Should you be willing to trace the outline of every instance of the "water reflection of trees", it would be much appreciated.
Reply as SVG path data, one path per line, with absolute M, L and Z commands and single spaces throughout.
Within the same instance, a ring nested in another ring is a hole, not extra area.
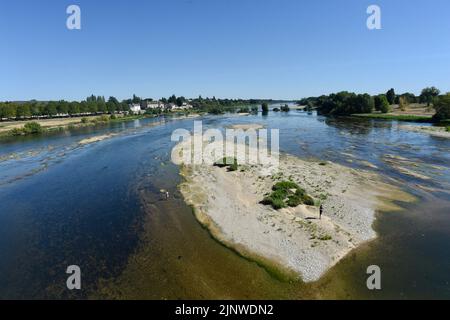
M 387 129 L 391 129 L 393 124 L 392 121 L 378 121 L 371 119 L 358 119 L 347 117 L 326 117 L 324 123 L 329 126 L 337 129 L 340 131 L 348 132 L 349 134 L 362 135 L 367 135 L 371 133 L 373 129 L 382 128 Z

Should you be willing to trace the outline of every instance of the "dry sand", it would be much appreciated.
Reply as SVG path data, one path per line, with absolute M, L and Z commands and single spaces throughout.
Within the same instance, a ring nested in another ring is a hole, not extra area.
M 230 172 L 225 169 L 206 164 L 196 165 L 183 164 L 181 172 L 186 181 L 179 186 L 186 202 L 192 206 L 199 222 L 206 227 L 215 238 L 240 254 L 259 263 L 268 270 L 290 279 L 301 279 L 306 282 L 317 280 L 351 250 L 364 242 L 375 238 L 376 234 L 372 227 L 377 211 L 400 209 L 391 200 L 413 201 L 415 199 L 389 183 L 383 182 L 377 174 L 345 167 L 338 164 L 306 161 L 290 155 L 281 155 L 278 167 L 267 165 L 240 165 L 238 171 Z M 296 182 L 316 200 L 321 200 L 324 207 L 324 216 L 318 220 L 318 207 L 301 205 L 295 208 L 286 208 L 277 211 L 259 203 L 270 190 L 274 183 L 284 180 L 291 180 Z M 181 156 L 190 141 L 184 141 L 177 145 L 175 154 Z
M 416 132 L 423 133 L 438 137 L 446 138 L 450 138 L 450 132 L 446 131 L 445 127 L 424 126 L 418 125 L 400 125 L 399 127 L 402 129 L 411 131 Z
M 84 145 L 93 143 L 105 140 L 113 137 L 117 135 L 115 134 L 108 134 L 104 135 L 100 135 L 88 138 L 81 140 L 78 142 L 80 145 Z

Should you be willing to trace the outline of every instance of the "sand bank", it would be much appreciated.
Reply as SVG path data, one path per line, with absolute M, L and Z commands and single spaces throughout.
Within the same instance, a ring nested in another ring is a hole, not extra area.
M 426 126 L 416 125 L 400 125 L 399 127 L 402 129 L 410 131 L 428 134 L 432 136 L 440 137 L 445 138 L 450 138 L 450 132 L 446 131 L 445 127 Z
M 306 282 L 317 280 L 351 250 L 364 242 L 375 238 L 376 234 L 372 227 L 377 211 L 400 209 L 391 200 L 413 201 L 412 197 L 390 184 L 382 181 L 379 176 L 374 173 L 358 170 L 331 163 L 307 161 L 288 155 L 281 155 L 279 166 L 255 165 L 250 166 L 240 165 L 238 171 L 230 172 L 225 168 L 221 168 L 210 165 L 183 165 L 181 171 L 186 181 L 180 185 L 180 189 L 187 203 L 191 205 L 199 222 L 207 228 L 216 239 L 246 257 L 257 262 L 270 271 L 288 278 L 301 279 Z M 303 188 L 317 201 L 322 201 L 324 208 L 324 216 L 318 220 L 318 207 L 302 205 L 295 208 L 286 208 L 277 211 L 259 203 L 277 181 L 291 180 L 297 183 Z M 179 155 L 189 142 L 188 140 L 177 145 Z
M 117 134 L 108 134 L 104 135 L 100 135 L 89 138 L 84 139 L 79 141 L 78 143 L 81 145 L 84 145 L 93 143 L 101 141 L 114 137 Z

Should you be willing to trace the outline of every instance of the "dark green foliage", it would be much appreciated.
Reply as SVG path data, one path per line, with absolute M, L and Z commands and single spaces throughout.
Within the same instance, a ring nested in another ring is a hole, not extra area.
M 390 106 L 388 101 L 385 95 L 379 95 L 375 97 L 374 96 L 374 100 L 375 110 L 379 111 L 383 113 L 387 113 L 391 111 Z
M 238 169 L 238 163 L 236 158 L 232 157 L 225 157 L 215 162 L 214 165 L 215 166 L 222 168 L 224 167 L 228 167 L 228 171 L 237 171 Z
M 351 93 L 344 91 L 336 94 L 332 94 L 328 96 L 321 96 L 315 100 L 315 104 L 320 114 L 329 115 L 348 115 L 362 113 L 371 113 L 374 108 L 374 99 L 370 95 L 366 94 L 359 94 Z
M 281 199 L 272 199 L 272 200 L 271 204 L 274 209 L 277 210 L 282 209 L 280 208 L 285 208 L 287 206 L 285 202 Z
M 88 114 L 97 114 L 108 113 L 113 114 L 117 112 L 129 111 L 128 103 L 132 103 L 133 99 L 126 100 L 121 103 L 114 97 L 110 97 L 106 103 L 104 97 L 91 95 L 85 101 L 77 102 L 78 101 L 68 102 L 63 100 L 57 101 L 40 102 L 33 100 L 25 102 L 0 102 L 0 121 L 5 119 L 12 120 L 14 119 L 19 120 L 28 119 L 34 117 L 45 117 L 49 118 L 57 116 L 80 116 Z M 134 101 L 138 101 L 140 98 L 134 96 Z
M 44 132 L 44 128 L 38 123 L 33 121 L 34 122 L 29 122 L 25 124 L 23 128 L 14 128 L 7 133 L 11 136 L 18 136 L 22 135 L 39 134 L 43 132 Z
M 387 91 L 386 96 L 387 99 L 390 105 L 394 104 L 395 102 L 396 96 L 395 91 L 392 87 L 391 89 Z
M 281 111 L 284 112 L 289 112 L 290 110 L 289 106 L 286 104 L 285 105 L 281 107 Z
M 35 134 L 42 133 L 43 129 L 39 123 L 35 122 L 29 122 L 25 124 L 23 130 L 25 134 Z
M 436 113 L 433 118 L 433 120 L 438 121 L 444 121 L 448 119 L 450 119 L 450 93 L 447 94 L 439 97 L 435 99 L 433 104 L 436 111 Z
M 302 200 L 303 204 L 307 205 L 312 206 L 315 204 L 313 198 L 308 195 L 304 194 L 302 197 Z
M 264 113 L 268 113 L 269 111 L 269 107 L 267 102 L 263 102 L 265 103 L 262 103 L 262 112 Z
M 226 167 L 234 163 L 237 160 L 233 157 L 224 157 L 218 160 L 214 163 L 214 166 L 222 167 Z
M 304 190 L 298 186 L 295 182 L 289 181 L 283 181 L 275 184 L 272 188 L 272 192 L 260 202 L 265 205 L 270 205 L 276 210 L 289 206 L 291 207 L 295 207 L 301 204 L 314 205 L 314 202 L 310 196 L 306 195 Z
M 289 196 L 287 201 L 287 205 L 291 207 L 296 207 L 301 204 L 303 203 L 302 198 L 303 197 L 296 195 L 298 194 L 294 194 L 294 195 Z
M 280 190 L 298 189 L 299 189 L 299 187 L 295 182 L 289 181 L 283 181 L 275 184 L 272 188 L 273 191 Z
M 228 171 L 237 171 L 238 169 L 238 164 L 236 159 L 234 159 L 234 162 L 228 167 Z
M 439 96 L 440 92 L 441 91 L 434 87 L 429 87 L 423 89 L 419 98 L 421 103 L 427 103 L 427 107 L 428 106 L 432 103 L 434 98 L 438 96 Z

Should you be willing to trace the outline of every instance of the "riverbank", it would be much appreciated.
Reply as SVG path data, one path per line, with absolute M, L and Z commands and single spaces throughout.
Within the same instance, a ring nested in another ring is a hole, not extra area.
M 49 133 L 57 131 L 62 131 L 76 128 L 92 126 L 112 122 L 133 121 L 131 120 L 141 119 L 145 117 L 150 117 L 147 115 L 112 115 L 114 116 L 106 115 L 99 116 L 91 116 L 79 118 L 68 118 L 46 119 L 22 121 L 13 121 L 0 123 L 0 137 L 22 136 L 21 135 Z M 39 132 L 27 132 L 25 129 L 27 124 L 33 124 L 39 127 Z
M 180 185 L 180 190 L 186 202 L 193 207 L 197 220 L 219 241 L 245 257 L 258 263 L 272 274 L 283 279 L 300 280 L 307 282 L 315 281 L 353 249 L 365 242 L 375 238 L 376 234 L 372 227 L 377 212 L 399 210 L 393 201 L 410 201 L 414 199 L 390 183 L 383 182 L 378 175 L 328 162 L 308 161 L 289 155 L 281 155 L 278 167 L 265 165 L 239 165 L 238 170 L 231 172 L 224 168 L 206 164 L 193 166 L 184 164 L 181 171 L 186 181 Z M 295 182 L 315 199 L 316 206 L 303 205 L 276 210 L 259 202 L 270 192 L 274 183 L 287 180 Z M 178 145 L 175 154 L 181 154 L 189 142 L 183 142 Z M 319 221 L 318 206 L 319 202 L 323 204 L 324 215 Z M 225 156 L 238 156 L 231 153 Z
M 401 114 L 387 114 L 375 113 L 371 113 L 369 114 L 353 114 L 350 116 L 357 118 L 377 119 L 384 120 L 394 120 L 398 121 L 415 122 L 422 122 L 427 123 L 432 122 L 432 116 L 426 115 Z

